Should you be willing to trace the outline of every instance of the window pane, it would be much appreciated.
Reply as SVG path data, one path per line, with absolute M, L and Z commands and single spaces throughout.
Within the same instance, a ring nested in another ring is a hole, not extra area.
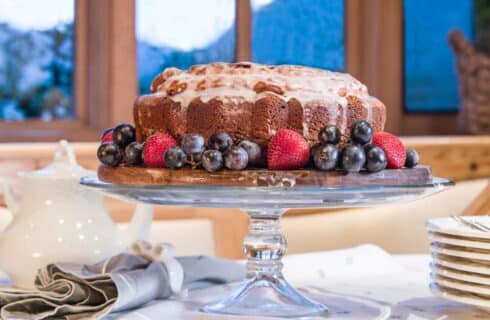
M 432 0 L 429 6 L 426 0 L 409 0 L 404 2 L 404 18 L 405 22 L 404 31 L 404 44 L 405 68 L 404 72 L 405 90 L 405 106 L 407 111 L 420 112 L 456 111 L 459 103 L 457 77 L 455 66 L 455 59 L 448 42 L 448 34 L 452 29 L 457 28 L 463 32 L 467 38 L 472 39 L 473 13 L 473 0 L 467 0 L 450 1 L 444 0 Z
M 29 118 L 39 118 L 43 120 L 74 118 L 76 113 L 73 104 L 73 42 L 74 0 L 0 0 L 0 120 L 21 120 Z
M 136 0 L 136 29 L 138 52 L 138 68 L 140 93 L 149 93 L 150 84 L 153 78 L 165 68 L 170 67 L 187 68 L 191 65 L 219 61 L 230 62 L 234 60 L 235 40 L 235 0 L 208 0 L 204 1 L 198 0 Z
M 311 0 L 307 1 L 289 0 L 252 0 L 253 20 L 252 51 L 253 61 L 270 64 L 294 64 L 305 65 L 333 70 L 344 70 L 345 65 L 344 54 L 344 0 Z

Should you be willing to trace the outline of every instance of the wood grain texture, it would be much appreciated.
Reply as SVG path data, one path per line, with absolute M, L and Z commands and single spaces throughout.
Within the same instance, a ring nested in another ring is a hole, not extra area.
M 402 138 L 406 147 L 411 147 L 417 150 L 421 159 L 421 163 L 432 166 L 433 175 L 452 179 L 456 181 L 490 177 L 490 136 L 450 136 L 448 137 L 440 137 Z
M 375 173 L 362 172 L 358 173 L 346 173 L 342 171 L 332 171 L 328 172 L 311 169 L 277 171 L 261 169 L 236 171 L 228 170 L 223 170 L 211 173 L 201 169 L 194 170 L 189 168 L 177 169 L 134 167 L 119 166 L 115 168 L 102 165 L 98 169 L 98 176 L 103 181 L 116 184 L 139 185 L 188 186 L 215 186 L 266 187 L 270 186 L 277 187 L 313 186 L 318 187 L 351 186 L 368 186 L 405 184 L 409 185 L 431 183 L 432 177 L 430 167 L 422 166 L 410 169 L 386 170 Z
M 473 216 L 476 215 L 490 215 L 490 179 L 489 182 L 482 192 L 478 195 L 476 199 L 474 199 L 472 203 L 464 210 L 463 215 Z
M 387 107 L 387 117 L 386 130 L 396 133 L 401 133 L 401 118 L 403 114 L 402 101 L 402 6 L 402 0 L 346 0 L 346 27 L 345 31 L 346 47 L 346 61 L 347 71 L 364 83 L 368 87 L 370 94 L 379 98 Z
M 251 20 L 252 18 L 251 5 L 249 0 L 236 0 L 235 3 L 235 20 L 236 35 L 235 60 L 238 61 L 251 61 L 252 54 L 251 53 Z
M 88 5 L 88 1 L 75 1 L 75 41 L 74 64 L 74 73 L 73 78 L 75 91 L 74 92 L 76 112 L 76 116 L 79 121 L 84 124 L 88 124 L 88 113 L 89 113 L 87 101 L 88 85 L 88 74 L 86 66 L 88 65 Z
M 133 104 L 138 94 L 137 60 L 135 26 L 135 0 L 111 0 L 110 21 L 110 30 L 109 39 L 111 44 L 109 61 L 110 83 L 109 110 L 110 108 L 110 126 L 122 122 L 133 123 Z

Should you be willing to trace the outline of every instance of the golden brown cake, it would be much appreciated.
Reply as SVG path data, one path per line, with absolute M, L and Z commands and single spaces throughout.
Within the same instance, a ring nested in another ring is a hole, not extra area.
M 151 85 L 151 94 L 139 97 L 135 102 L 134 111 L 135 127 L 138 141 L 143 141 L 150 135 L 157 131 L 166 131 L 179 141 L 185 133 L 199 133 L 206 139 L 212 134 L 219 131 L 227 131 L 236 142 L 247 138 L 264 146 L 279 129 L 288 128 L 296 131 L 301 134 L 311 143 L 316 143 L 318 131 L 327 124 L 335 124 L 344 135 L 354 121 L 362 119 L 367 120 L 375 131 L 383 131 L 386 116 L 384 104 L 368 94 L 366 86 L 348 74 L 335 72 L 300 66 L 283 65 L 273 66 L 244 62 L 240 63 L 216 63 L 205 65 L 196 65 L 185 71 L 175 68 L 166 69 L 154 79 Z

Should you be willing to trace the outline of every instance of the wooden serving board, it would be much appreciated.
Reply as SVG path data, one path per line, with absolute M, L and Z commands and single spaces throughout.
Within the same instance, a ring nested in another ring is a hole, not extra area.
M 385 170 L 375 173 L 362 172 L 358 173 L 346 173 L 342 171 L 332 171 L 328 172 L 309 169 L 281 171 L 274 171 L 262 169 L 257 169 L 237 171 L 223 170 L 213 173 L 200 169 L 185 168 L 176 170 L 161 168 L 132 167 L 122 166 L 114 168 L 102 165 L 98 169 L 98 176 L 101 181 L 117 184 L 132 185 L 199 186 L 242 186 L 246 187 L 265 186 L 291 187 L 296 186 L 328 187 L 341 186 L 356 186 L 363 185 L 367 186 L 392 185 L 411 185 L 428 183 L 432 182 L 432 175 L 430 167 L 424 166 L 408 169 Z

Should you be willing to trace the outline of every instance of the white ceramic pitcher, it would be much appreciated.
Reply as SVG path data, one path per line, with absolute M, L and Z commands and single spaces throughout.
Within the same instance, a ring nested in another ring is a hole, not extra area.
M 146 238 L 149 233 L 153 212 L 152 205 L 138 205 L 128 228 L 122 231 L 111 219 L 105 207 L 102 194 L 79 185 L 80 178 L 94 173 L 83 168 L 77 164 L 73 150 L 66 141 L 60 141 L 54 156 L 54 163 L 38 171 L 18 173 L 21 181 L 22 201 L 16 200 L 6 179 L 0 178 L 0 192 L 2 187 L 6 203 L 13 216 L 11 222 L 0 235 L 0 268 L 10 276 L 16 287 L 33 288 L 36 273 L 39 268 L 55 262 L 67 262 L 91 264 L 121 252 L 133 241 Z

